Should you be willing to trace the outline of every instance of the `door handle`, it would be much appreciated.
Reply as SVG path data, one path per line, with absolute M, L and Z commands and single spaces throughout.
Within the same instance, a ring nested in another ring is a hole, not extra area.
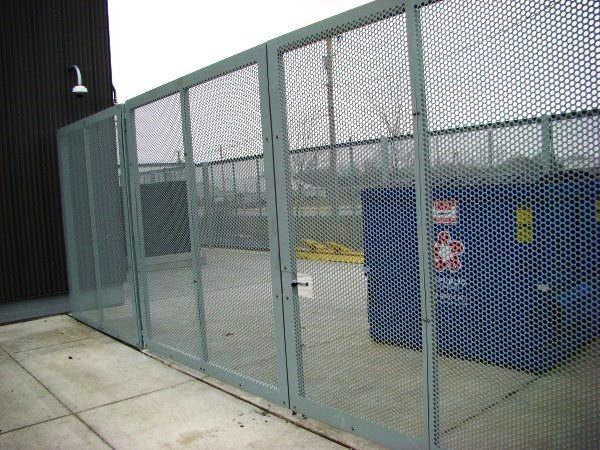
M 308 287 L 309 285 L 309 283 L 304 281 L 294 280 L 292 280 L 291 285 L 293 287 L 299 286 Z

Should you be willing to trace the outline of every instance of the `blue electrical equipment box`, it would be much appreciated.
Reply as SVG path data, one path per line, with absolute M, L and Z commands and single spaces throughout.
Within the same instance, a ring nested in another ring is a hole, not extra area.
M 600 334 L 600 180 L 589 176 L 583 181 L 573 181 L 565 177 L 559 182 L 552 178 L 529 184 L 491 184 L 454 187 L 433 187 L 431 221 L 433 240 L 431 252 L 435 277 L 435 336 L 438 355 L 478 360 L 535 372 L 547 370 L 555 366 L 569 354 Z M 363 213 L 365 256 L 365 272 L 368 277 L 368 314 L 372 340 L 421 349 L 421 315 L 415 187 L 407 187 L 366 189 L 361 194 Z

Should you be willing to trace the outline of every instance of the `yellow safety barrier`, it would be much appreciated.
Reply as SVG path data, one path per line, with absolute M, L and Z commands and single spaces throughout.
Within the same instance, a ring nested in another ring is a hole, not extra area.
M 296 258 L 321 261 L 349 263 L 356 264 L 364 264 L 364 254 L 342 244 L 332 241 L 330 241 L 325 244 L 319 242 L 311 239 L 302 239 L 296 250 Z

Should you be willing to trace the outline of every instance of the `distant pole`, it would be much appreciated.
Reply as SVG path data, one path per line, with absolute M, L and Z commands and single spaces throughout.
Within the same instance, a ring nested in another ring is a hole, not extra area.
M 543 116 L 541 120 L 542 134 L 542 147 L 543 169 L 545 172 L 549 172 L 553 170 L 556 166 L 556 158 L 554 152 L 552 141 L 552 126 L 550 118 L 547 116 Z
M 327 84 L 326 82 L 327 92 L 327 102 L 330 146 L 329 153 L 329 180 L 334 185 L 330 187 L 331 191 L 329 196 L 331 209 L 333 217 L 337 219 L 339 210 L 338 199 L 337 161 L 336 140 L 335 114 L 334 107 L 333 74 L 333 58 L 332 37 L 326 38 L 326 50 L 325 65 Z
M 335 119 L 334 110 L 333 75 L 333 59 L 332 38 L 328 37 L 326 40 L 327 56 L 326 54 L 325 64 L 327 79 L 327 99 L 328 111 L 330 143 L 333 147 L 336 143 Z
M 224 199 L 225 193 L 225 184 L 224 165 L 223 150 L 223 146 L 221 145 L 219 146 L 220 156 L 220 165 L 221 171 L 222 191 L 222 195 Z
M 488 152 L 488 165 L 491 169 L 492 168 L 494 164 L 494 144 L 493 135 L 493 131 L 490 127 L 487 132 Z

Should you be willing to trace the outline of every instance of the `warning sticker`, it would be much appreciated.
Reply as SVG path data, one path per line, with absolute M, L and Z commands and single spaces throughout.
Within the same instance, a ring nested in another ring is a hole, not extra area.
M 525 244 L 532 243 L 534 238 L 533 225 L 533 212 L 531 208 L 525 206 L 521 206 L 516 209 L 515 215 L 515 219 L 516 226 L 515 230 L 516 234 L 515 238 L 518 243 Z
M 453 240 L 449 232 L 443 231 L 438 234 L 437 239 L 434 245 L 434 251 L 435 267 L 436 271 L 441 272 L 447 269 L 452 272 L 458 271 L 462 266 L 461 260 L 460 258 L 466 248 L 461 241 Z
M 456 224 L 458 221 L 458 214 L 457 210 L 458 208 L 457 201 L 453 199 L 449 200 L 435 200 L 433 203 L 433 210 L 432 215 L 434 224 L 442 224 L 446 225 L 451 224 Z

